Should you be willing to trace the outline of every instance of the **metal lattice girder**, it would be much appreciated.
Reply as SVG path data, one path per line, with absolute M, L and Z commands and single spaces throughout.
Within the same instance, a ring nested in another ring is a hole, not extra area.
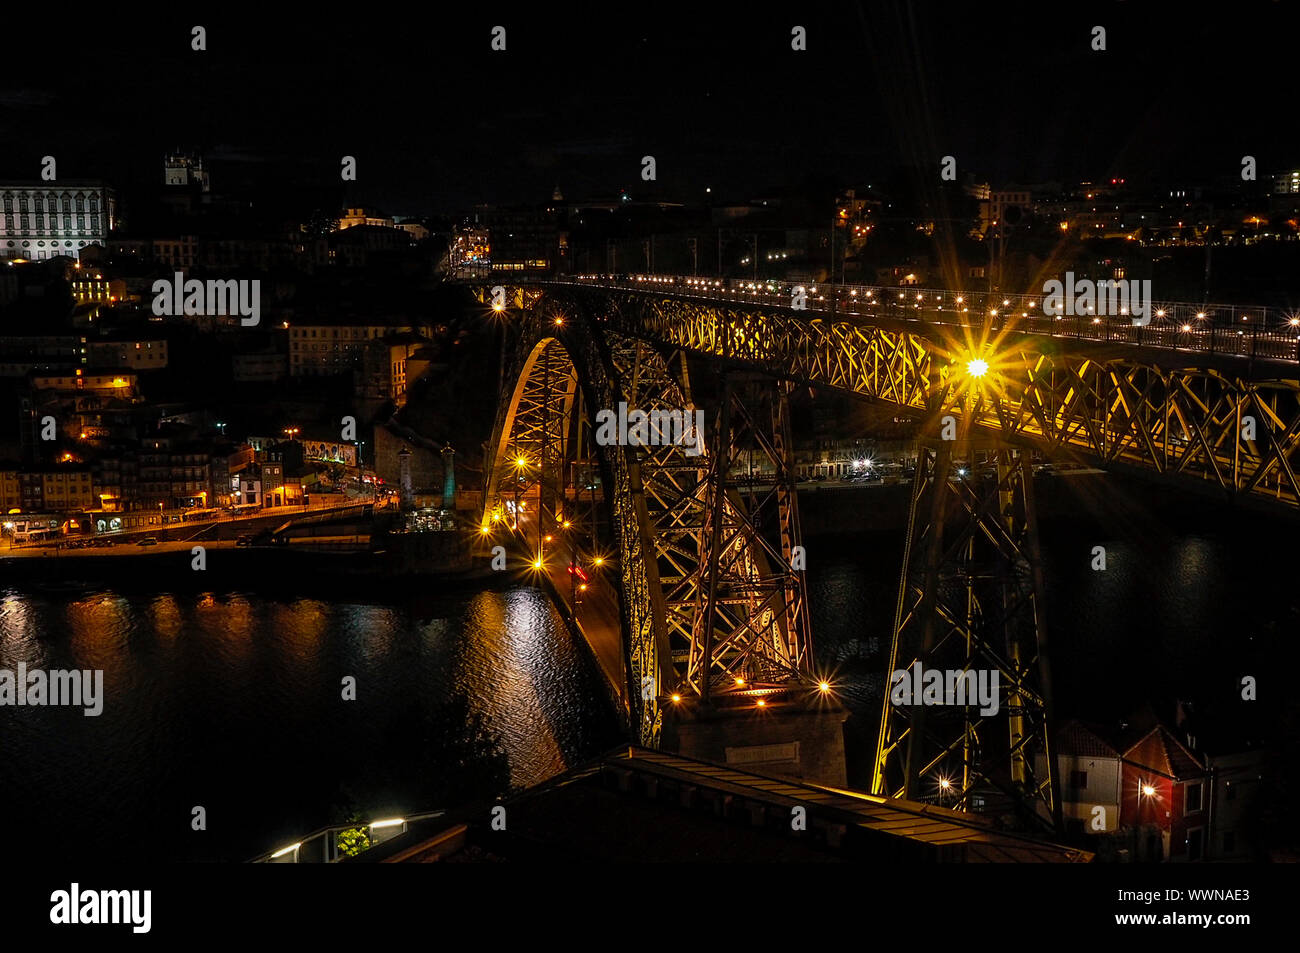
M 888 672 L 981 673 L 998 687 L 996 711 L 983 713 L 974 699 L 945 699 L 943 704 L 898 703 L 888 686 L 884 695 L 873 777 L 874 793 L 916 799 L 939 797 L 961 809 L 969 809 L 972 794 L 1001 790 L 1020 803 L 1035 805 L 1034 816 L 1060 827 L 1060 802 L 1050 745 L 1050 672 L 1047 659 L 1042 582 L 1032 490 L 1032 467 L 1024 451 L 990 446 L 963 478 L 953 468 L 953 442 L 943 441 L 921 448 L 911 501 L 907 538 Z
M 724 378 L 708 474 L 700 563 L 704 571 L 693 625 L 687 681 L 702 695 L 740 685 L 778 684 L 805 680 L 811 663 L 810 638 L 803 573 L 792 567 L 793 549 L 799 545 L 798 520 L 788 448 L 788 403 L 786 387 L 770 380 L 751 376 L 746 382 Z M 736 484 L 747 463 L 752 473 L 755 452 L 760 455 L 760 470 L 771 467 L 775 481 L 756 494 L 752 482 L 744 499 Z M 778 542 L 770 543 L 758 523 L 767 514 L 777 515 Z
M 590 440 L 563 440 L 560 435 L 574 433 L 590 435 L 591 417 L 598 408 L 616 407 L 625 396 L 604 343 L 585 331 L 580 315 L 549 300 L 511 294 L 508 299 L 528 306 L 512 317 L 517 331 L 517 346 L 507 379 L 516 381 L 509 397 L 500 403 L 491 444 L 491 465 L 485 470 L 484 526 L 491 526 L 493 515 L 505 512 L 516 491 L 536 490 L 540 514 L 541 490 L 549 484 L 563 492 L 561 472 L 570 460 L 599 458 L 604 506 L 608 514 L 614 567 L 618 574 L 626 669 L 626 689 L 635 732 L 644 744 L 657 744 L 661 727 L 658 687 L 672 680 L 660 582 L 652 554 L 656 549 L 647 533 L 640 474 L 620 447 L 593 446 Z M 644 699 L 641 688 L 646 679 L 657 689 Z M 586 412 L 588 420 L 573 420 L 578 412 Z M 522 468 L 515 465 L 520 456 L 526 461 Z
M 985 359 L 991 367 L 981 384 L 988 398 L 971 412 L 955 396 L 940 412 L 969 415 L 964 423 L 996 429 L 1008 440 L 1061 457 L 1152 471 L 1173 479 L 1212 485 L 1228 494 L 1300 505 L 1300 382 L 1278 364 L 1059 339 L 1007 330 L 906 325 L 861 314 L 841 321 L 757 303 L 749 308 L 617 289 L 564 286 L 549 293 L 586 301 L 611 329 L 671 346 L 714 355 L 788 379 L 831 387 L 921 410 L 935 410 L 933 399 L 964 375 L 968 360 Z
M 537 299 L 520 317 L 519 345 L 510 376 L 517 383 L 499 410 L 485 482 L 484 527 L 501 520 L 510 500 L 522 500 L 542 518 L 554 514 L 565 494 L 566 472 L 579 457 L 599 456 L 619 578 L 626 647 L 628 693 L 635 725 L 643 743 L 658 744 L 662 720 L 660 703 L 674 692 L 704 696 L 727 687 L 739 675 L 777 683 L 807 680 L 808 648 L 806 599 L 799 574 L 791 572 L 783 551 L 798 545 L 798 520 L 785 459 L 786 500 L 781 509 L 781 549 L 772 549 L 755 529 L 727 475 L 736 455 L 727 441 L 721 454 L 715 441 L 707 441 L 695 455 L 686 445 L 591 446 L 592 416 L 625 402 L 630 409 L 694 411 L 684 356 L 596 326 L 576 304 Z M 763 432 L 754 419 L 732 406 L 739 433 Z M 782 391 L 773 407 L 768 427 L 789 424 Z M 788 452 L 789 436 L 762 437 L 774 454 Z M 642 692 L 647 679 L 652 687 L 648 697 Z
M 518 374 L 519 383 L 505 408 L 505 415 L 511 422 L 506 439 L 496 444 L 490 469 L 491 481 L 488 497 L 496 504 L 517 498 L 527 501 L 533 495 L 541 499 L 542 475 L 557 472 L 562 462 L 576 393 L 576 371 L 564 347 L 555 338 L 546 338 L 530 349 Z M 503 507 L 489 506 L 486 516 L 502 515 Z

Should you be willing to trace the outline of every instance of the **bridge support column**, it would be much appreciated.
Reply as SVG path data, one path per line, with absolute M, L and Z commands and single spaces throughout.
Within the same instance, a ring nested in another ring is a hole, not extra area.
M 1061 829 L 1061 806 L 1050 735 L 1051 694 L 1041 568 L 1029 453 L 992 444 L 962 444 L 958 460 L 949 440 L 920 448 L 871 788 L 874 793 L 934 802 L 958 809 L 1015 815 L 1023 827 L 1035 824 Z

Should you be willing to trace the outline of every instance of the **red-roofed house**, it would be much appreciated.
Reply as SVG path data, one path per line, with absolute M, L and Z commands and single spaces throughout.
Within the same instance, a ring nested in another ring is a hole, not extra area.
M 1132 832 L 1135 861 L 1191 861 L 1203 859 L 1210 839 L 1209 773 L 1203 761 L 1164 726 L 1156 726 L 1124 752 L 1121 775 L 1120 824 Z

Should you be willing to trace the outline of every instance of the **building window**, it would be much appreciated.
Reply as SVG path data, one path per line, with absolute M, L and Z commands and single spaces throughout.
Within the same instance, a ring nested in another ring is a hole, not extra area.
M 1198 812 L 1202 809 L 1202 784 L 1198 782 L 1186 785 L 1185 809 L 1184 813 L 1187 814 Z

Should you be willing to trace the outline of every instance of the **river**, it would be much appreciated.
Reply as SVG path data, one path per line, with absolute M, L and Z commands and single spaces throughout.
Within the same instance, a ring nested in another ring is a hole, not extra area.
M 81 858 L 209 861 L 246 859 L 328 823 L 438 808 L 537 783 L 624 740 L 590 654 L 575 641 L 542 591 L 522 585 L 460 584 L 377 603 L 359 589 L 328 600 L 254 588 L 220 592 L 150 592 L 144 584 L 71 593 L 0 588 L 0 668 L 103 669 L 104 713 L 89 718 L 78 708 L 0 707 L 0 809 L 10 821 L 9 848 Z M 1081 497 L 1042 529 L 1058 705 L 1062 711 L 1113 725 L 1146 702 L 1167 719 L 1179 698 L 1226 716 L 1240 706 L 1239 676 L 1257 674 L 1267 719 L 1282 718 L 1274 672 L 1296 670 L 1300 601 L 1295 554 L 1259 545 L 1278 531 L 1272 521 L 1195 504 L 1150 509 L 1122 493 L 1118 500 Z M 807 539 L 815 654 L 854 713 L 846 729 L 851 784 L 867 785 L 902 544 L 902 528 L 881 527 Z M 1096 544 L 1108 550 L 1105 573 L 1090 568 Z M 195 807 L 204 808 L 206 830 L 192 829 Z M 344 699 L 347 677 L 355 678 L 355 700 Z

